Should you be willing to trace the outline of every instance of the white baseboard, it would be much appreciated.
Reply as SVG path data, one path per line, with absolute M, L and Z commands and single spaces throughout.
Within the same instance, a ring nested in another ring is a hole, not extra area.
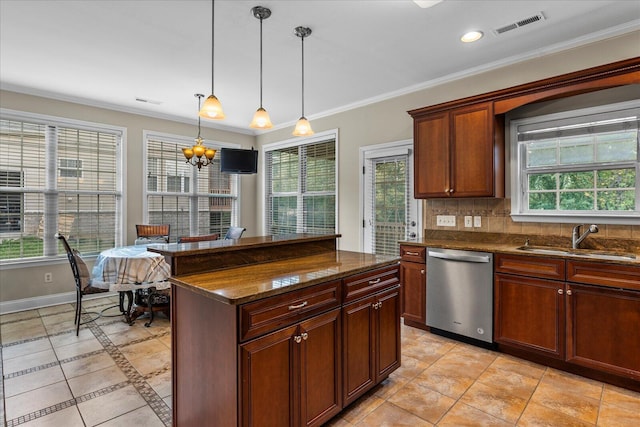
M 41 296 L 9 301 L 4 301 L 0 302 L 0 314 L 7 314 L 22 311 L 36 309 L 56 305 L 68 303 L 75 303 L 76 299 L 76 292 L 68 292 L 64 293 Z M 87 296 L 83 297 L 83 301 L 97 298 L 101 298 L 110 295 L 116 295 L 116 292 L 102 293 L 95 295 Z

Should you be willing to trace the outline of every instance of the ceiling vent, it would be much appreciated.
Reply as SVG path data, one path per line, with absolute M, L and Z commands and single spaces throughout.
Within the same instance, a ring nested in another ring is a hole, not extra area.
M 512 30 L 531 24 L 542 21 L 546 19 L 543 13 L 541 11 L 535 15 L 531 16 L 510 24 L 501 27 L 493 30 L 494 34 L 499 35 Z

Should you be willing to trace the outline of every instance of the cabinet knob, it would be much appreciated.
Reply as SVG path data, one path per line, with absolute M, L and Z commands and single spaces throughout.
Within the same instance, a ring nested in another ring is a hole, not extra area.
M 562 295 L 563 294 L 563 290 L 562 289 L 558 289 L 558 294 Z
M 567 290 L 566 293 L 566 294 L 570 296 L 571 294 L 572 296 L 572 291 L 571 290 Z
M 298 335 L 296 335 L 295 337 L 294 335 L 294 340 L 296 343 L 300 343 L 302 341 L 302 337 Z
M 423 269 L 421 269 L 421 274 L 425 274 L 425 270 Z
M 303 340 L 307 340 L 308 338 L 308 334 L 307 332 L 303 332 L 301 335 L 301 336 Z
M 373 303 L 372 306 L 372 308 L 377 310 L 379 306 L 379 303 L 375 302 L 377 303 Z

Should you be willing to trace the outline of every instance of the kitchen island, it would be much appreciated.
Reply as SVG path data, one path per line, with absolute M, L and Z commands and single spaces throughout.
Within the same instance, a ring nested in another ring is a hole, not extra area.
M 277 426 L 322 425 L 400 366 L 400 302 L 398 258 L 337 250 L 335 241 L 338 236 L 291 235 L 287 237 L 264 237 L 243 239 L 217 246 L 215 241 L 184 245 L 157 245 L 154 250 L 174 259 L 182 259 L 176 265 L 192 265 L 181 251 L 187 251 L 208 266 L 209 270 L 173 275 L 170 280 L 172 284 L 171 316 L 172 332 L 173 426 L 213 425 L 218 426 Z

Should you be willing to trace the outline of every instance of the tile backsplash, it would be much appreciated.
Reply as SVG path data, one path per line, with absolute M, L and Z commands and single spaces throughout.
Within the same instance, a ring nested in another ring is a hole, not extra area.
M 475 199 L 429 199 L 424 201 L 423 222 L 425 230 L 435 230 L 519 234 L 530 236 L 560 236 L 570 239 L 573 226 L 581 222 L 579 221 L 574 224 L 523 222 L 514 222 L 510 217 L 511 199 L 477 198 Z M 597 239 L 640 239 L 640 225 L 614 225 L 598 224 L 600 229 Z M 456 215 L 456 227 L 444 227 L 436 225 L 436 215 Z M 464 216 L 481 216 L 481 227 L 465 227 Z

